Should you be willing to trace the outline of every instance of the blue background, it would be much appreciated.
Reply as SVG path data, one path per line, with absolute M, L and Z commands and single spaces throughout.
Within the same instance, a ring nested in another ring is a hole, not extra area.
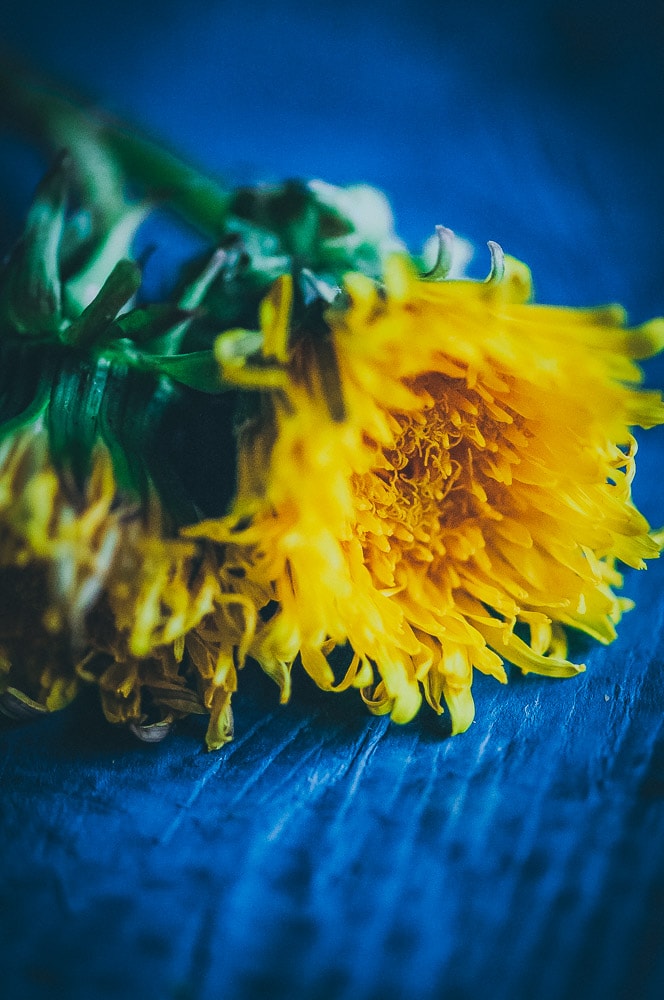
M 200 719 L 186 723 L 163 745 L 146 748 L 104 725 L 86 701 L 44 722 L 2 729 L 0 864 L 2 987 L 8 997 L 319 1000 L 645 998 L 664 997 L 664 778 L 663 565 L 653 564 L 645 574 L 628 573 L 625 591 L 638 602 L 612 647 L 583 649 L 589 672 L 565 682 L 515 676 L 506 690 L 481 677 L 476 684 L 477 720 L 466 735 L 446 740 L 445 723 L 425 713 L 404 729 L 367 716 L 353 696 L 323 696 L 300 677 L 290 705 L 278 708 L 272 684 L 247 667 L 236 703 L 236 741 L 217 754 L 203 752 Z M 488 270 L 487 238 L 530 262 L 539 299 L 579 305 L 619 300 L 637 321 L 664 311 L 664 84 L 664 12 L 660 4 L 580 2 L 352 3 L 196 3 L 62 0 L 56 5 L 3 0 L 0 36 L 14 50 L 233 182 L 301 175 L 342 183 L 368 181 L 388 191 L 400 231 L 415 250 L 441 222 L 480 246 L 476 273 Z M 3 138 L 0 163 L 0 240 L 8 247 L 42 167 L 33 151 Z M 643 435 L 636 498 L 654 524 L 664 523 L 661 481 L 664 433 Z M 169 222 L 156 225 L 162 245 L 148 277 L 157 290 L 191 239 Z M 656 361 L 647 369 L 650 384 L 663 384 L 664 365 Z

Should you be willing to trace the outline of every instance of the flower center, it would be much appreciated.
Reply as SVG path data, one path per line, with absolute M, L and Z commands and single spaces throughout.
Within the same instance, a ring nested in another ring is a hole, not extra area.
M 511 467 L 520 460 L 518 448 L 526 443 L 515 416 L 480 385 L 471 389 L 464 380 L 429 373 L 410 384 L 423 402 L 417 412 L 393 414 L 398 427 L 393 447 L 376 452 L 380 459 L 369 473 L 357 477 L 353 488 L 361 506 L 359 531 L 369 565 L 380 565 L 379 579 L 384 585 L 395 586 L 399 562 L 430 564 L 444 557 L 465 562 L 485 547 L 484 529 L 502 515 L 495 512 L 505 507 L 504 486 L 511 482 Z M 376 560 L 371 550 L 380 549 L 381 558 Z

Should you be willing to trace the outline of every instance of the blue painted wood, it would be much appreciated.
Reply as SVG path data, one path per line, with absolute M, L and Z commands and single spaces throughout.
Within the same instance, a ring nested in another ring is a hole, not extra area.
M 588 673 L 564 682 L 514 675 L 507 690 L 482 677 L 476 682 L 477 720 L 466 735 L 448 740 L 444 722 L 425 714 L 403 729 L 369 717 L 352 694 L 331 698 L 300 677 L 291 704 L 280 708 L 271 683 L 247 667 L 236 703 L 236 741 L 216 755 L 203 752 L 201 721 L 185 722 L 164 745 L 145 747 L 104 726 L 87 702 L 43 722 L 1 729 L 0 905 L 3 995 L 9 998 L 97 998 L 383 1000 L 660 999 L 664 994 L 664 708 L 662 564 L 627 576 L 626 592 L 637 601 L 612 648 L 587 647 Z M 315 8 L 290 0 L 278 5 L 146 3 L 64 1 L 50 8 L 4 0 L 0 31 L 41 65 L 86 88 L 211 167 L 239 175 L 319 174 L 333 181 L 368 180 L 390 191 L 403 232 L 414 244 L 442 221 L 480 243 L 492 237 L 533 264 L 540 298 L 579 304 L 618 298 L 639 318 L 664 310 L 661 233 L 664 206 L 661 59 L 663 20 L 656 4 L 541 3 L 441 5 L 324 3 Z M 38 169 L 31 156 L 4 147 L 0 176 L 7 199 L 0 210 L 0 231 L 8 240 Z M 636 498 L 654 523 L 664 522 L 661 482 L 664 432 L 643 436 Z M 157 286 L 183 244 L 166 226 L 167 245 L 151 276 Z M 662 384 L 662 362 L 648 369 L 652 384 Z

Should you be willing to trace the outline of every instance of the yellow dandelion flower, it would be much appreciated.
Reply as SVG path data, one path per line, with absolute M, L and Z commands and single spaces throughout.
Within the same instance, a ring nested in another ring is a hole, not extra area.
M 229 515 L 190 526 L 183 535 L 220 544 L 235 572 L 224 581 L 253 623 L 244 650 L 279 680 L 286 697 L 290 667 L 297 658 L 320 687 L 331 690 L 357 686 L 370 709 L 404 723 L 415 715 L 424 697 L 438 713 L 447 704 L 455 733 L 465 730 L 473 719 L 472 678 L 475 669 L 505 682 L 505 660 L 526 671 L 564 678 L 585 669 L 567 658 L 566 626 L 578 629 L 607 644 L 630 601 L 615 594 L 623 582 L 617 562 L 640 569 L 660 548 L 630 497 L 636 447 L 631 427 L 664 423 L 661 394 L 638 389 L 642 374 L 635 362 L 659 351 L 664 343 L 663 321 L 627 330 L 619 307 L 575 311 L 532 304 L 529 271 L 515 259 L 502 262 L 496 249 L 497 273 L 488 282 L 422 280 L 402 257 L 391 258 L 382 284 L 359 274 L 348 274 L 343 291 L 325 313 L 325 330 L 292 329 L 292 280 L 286 275 L 277 282 L 261 308 L 262 343 L 245 331 L 227 331 L 215 344 L 223 380 L 261 392 L 262 411 L 241 429 L 237 496 Z M 339 645 L 350 649 L 347 675 L 337 684 L 328 654 Z

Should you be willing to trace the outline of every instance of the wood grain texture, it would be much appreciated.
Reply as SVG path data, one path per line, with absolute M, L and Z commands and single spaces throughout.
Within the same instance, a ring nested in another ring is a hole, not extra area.
M 496 998 L 660 997 L 664 988 L 664 773 L 663 678 L 660 655 L 662 567 L 648 581 L 629 580 L 640 601 L 613 649 L 592 652 L 588 674 L 562 683 L 515 677 L 507 690 L 489 683 L 477 684 L 478 720 L 465 736 L 445 740 L 440 721 L 425 717 L 401 729 L 367 716 L 352 698 L 326 699 L 310 689 L 299 691 L 289 707 L 275 709 L 271 688 L 259 681 L 239 700 L 237 741 L 216 755 L 200 750 L 201 727 L 185 726 L 163 747 L 136 747 L 111 732 L 94 730 L 83 705 L 45 723 L 3 733 L 2 852 L 5 977 L 17 995 L 84 997 L 146 996 L 165 997 L 477 997 L 488 991 Z
M 300 677 L 291 704 L 280 708 L 272 684 L 247 667 L 236 703 L 236 742 L 214 755 L 203 752 L 201 721 L 185 722 L 164 745 L 144 747 L 103 725 L 87 700 L 41 723 L 0 728 L 0 904 L 2 967 L 0 995 L 18 998 L 205 1000 L 480 1000 L 660 1000 L 664 995 L 664 563 L 627 576 L 626 592 L 637 600 L 612 647 L 583 646 L 588 673 L 563 682 L 513 675 L 506 689 L 483 677 L 476 681 L 477 720 L 466 735 L 449 739 L 445 721 L 425 712 L 403 729 L 369 717 L 353 695 L 324 696 Z M 513 3 L 508 14 L 478 1 L 464 7 L 393 4 L 323 4 L 318 14 L 293 1 L 262 17 L 239 4 L 161 5 L 88 5 L 71 0 L 38 16 L 7 0 L 0 29 L 37 60 L 89 88 L 216 168 L 244 163 L 278 176 L 302 172 L 340 181 L 368 179 L 389 189 L 406 237 L 419 240 L 441 221 L 480 241 L 495 237 L 533 264 L 541 297 L 580 304 L 618 298 L 639 318 L 664 310 L 660 228 L 664 206 L 664 142 L 659 125 L 664 99 L 652 67 L 663 29 L 654 5 L 637 4 L 626 21 L 618 6 Z M 636 497 L 653 522 L 664 523 L 661 482 L 664 433 L 643 437 Z M 16 207 L 26 197 L 19 153 L 5 159 L 0 176 L 16 193 Z M 649 366 L 649 381 L 662 385 L 664 364 Z M 5 204 L 0 220 L 9 235 L 14 211 Z

